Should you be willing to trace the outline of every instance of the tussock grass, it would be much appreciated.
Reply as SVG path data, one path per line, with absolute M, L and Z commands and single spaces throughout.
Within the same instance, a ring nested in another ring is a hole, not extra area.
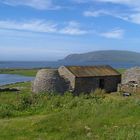
M 14 139 L 22 140 L 29 140 L 33 139 L 38 140 L 38 139 L 45 140 L 92 140 L 125 140 L 123 139 L 132 140 L 140 140 L 140 118 L 139 120 L 140 112 L 140 96 L 137 94 L 130 97 L 123 97 L 118 94 L 105 94 L 105 91 L 98 89 L 94 92 L 88 95 L 81 94 L 80 96 L 75 96 L 66 92 L 64 96 L 53 94 L 45 94 L 37 95 L 31 94 L 30 87 L 31 83 L 20 83 L 9 86 L 12 87 L 19 87 L 21 91 L 19 92 L 6 92 L 0 93 L 0 140 L 16 140 Z

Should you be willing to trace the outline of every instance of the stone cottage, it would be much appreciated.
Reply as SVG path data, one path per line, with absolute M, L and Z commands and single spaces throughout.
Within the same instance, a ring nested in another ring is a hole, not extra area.
M 76 93 L 82 93 L 80 92 L 87 93 L 88 93 L 97 89 L 98 88 L 107 90 L 105 91 L 107 92 L 113 92 L 117 91 L 117 87 L 120 82 L 121 84 L 121 75 L 116 70 L 109 66 L 61 66 L 58 70 L 60 76 L 69 81 L 69 90 L 70 90 Z
M 140 67 L 135 67 L 131 68 L 125 71 L 123 75 L 122 76 L 122 82 L 123 83 L 119 84 L 118 89 L 119 92 L 123 92 L 134 93 L 140 93 Z
M 46 93 L 55 92 L 63 94 L 63 93 L 67 91 L 69 87 L 69 83 L 64 82 L 67 80 L 63 79 L 64 78 L 60 76 L 57 69 L 42 69 L 38 71 L 35 79 L 32 84 L 32 91 L 35 93 Z

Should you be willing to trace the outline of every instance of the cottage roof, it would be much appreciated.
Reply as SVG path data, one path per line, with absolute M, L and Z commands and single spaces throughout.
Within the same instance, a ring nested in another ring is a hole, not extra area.
M 71 73 L 77 77 L 89 77 L 104 76 L 113 76 L 120 75 L 120 73 L 118 72 L 110 66 L 106 65 L 107 66 L 65 66 Z

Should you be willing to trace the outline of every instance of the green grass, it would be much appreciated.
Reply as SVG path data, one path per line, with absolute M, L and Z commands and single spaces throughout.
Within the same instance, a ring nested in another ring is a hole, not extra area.
M 33 139 L 38 140 L 38 139 L 45 140 L 84 140 L 119 140 L 130 139 L 140 140 L 140 119 L 139 121 L 140 111 L 139 109 L 140 105 L 140 96 L 136 95 L 129 98 L 124 98 L 118 94 L 114 95 L 106 95 L 100 94 L 99 95 L 100 91 L 96 91 L 97 93 L 89 95 L 82 95 L 78 97 L 75 97 L 68 93 L 64 96 L 43 94 L 41 95 L 35 95 L 31 94 L 31 82 L 25 83 L 20 83 L 7 86 L 12 87 L 20 89 L 20 92 L 6 92 L 0 93 L 0 140 L 29 140 Z M 27 76 L 35 76 L 38 70 L 36 69 L 25 70 L 19 69 L 0 69 L 0 74 L 17 74 Z M 126 69 L 117 69 L 122 74 Z
M 37 72 L 39 69 L 0 69 L 0 74 L 16 74 L 24 76 L 35 76 Z
M 0 140 L 64 140 L 140 140 L 140 118 L 139 120 L 140 113 L 140 96 L 137 94 L 130 97 L 122 97 L 119 93 L 108 95 L 110 94 L 103 94 L 99 89 L 95 94 L 75 96 L 75 97 L 68 93 L 63 96 L 51 94 L 52 95 L 47 94 L 35 95 L 31 94 L 31 82 L 25 83 L 20 83 L 8 86 L 9 87 L 17 87 L 21 90 L 18 92 L 6 92 L 0 93 Z
M 127 70 L 123 68 L 118 69 L 116 70 L 121 74 L 122 74 Z

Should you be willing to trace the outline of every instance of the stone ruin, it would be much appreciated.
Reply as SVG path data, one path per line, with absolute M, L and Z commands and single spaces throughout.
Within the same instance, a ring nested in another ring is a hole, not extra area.
M 35 79 L 32 84 L 32 91 L 35 93 L 48 93 L 53 92 L 62 93 L 62 94 L 67 91 L 70 91 L 70 84 L 67 80 L 60 76 L 60 75 L 57 69 L 41 69 L 43 70 L 39 70 L 37 74 Z M 122 76 L 122 83 L 118 85 L 118 90 L 119 92 L 132 93 L 140 93 L 140 67 L 134 67 L 125 71 L 125 72 Z
M 127 70 L 126 71 L 122 76 L 122 82 L 123 83 L 119 84 L 118 89 L 119 92 L 123 92 L 134 93 L 140 93 L 140 67 L 135 67 L 131 68 Z
M 46 92 L 50 93 L 52 92 L 63 93 L 68 90 L 68 83 L 66 83 L 66 82 L 63 78 L 59 76 L 58 70 L 54 69 L 41 69 L 43 70 L 39 70 L 37 74 L 35 79 L 32 84 L 32 91 L 35 93 L 46 93 Z

